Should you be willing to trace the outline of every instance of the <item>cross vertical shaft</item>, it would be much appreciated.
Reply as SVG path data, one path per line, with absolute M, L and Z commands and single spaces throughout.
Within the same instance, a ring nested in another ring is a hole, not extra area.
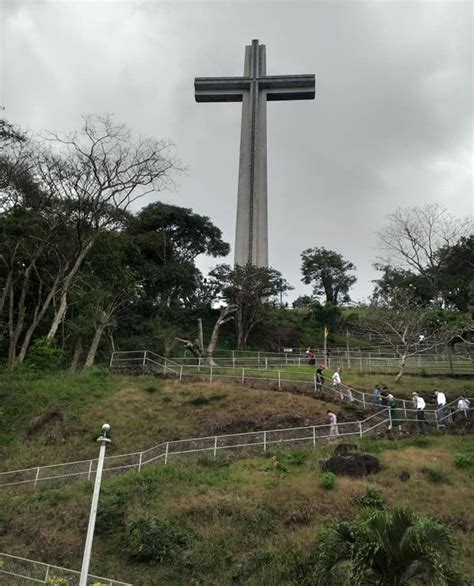
M 249 90 L 243 92 L 239 175 L 235 249 L 235 264 L 244 265 L 248 263 L 258 266 L 268 266 L 267 180 L 267 170 L 266 166 L 267 154 L 266 107 L 266 97 L 264 91 L 259 91 L 259 77 L 266 76 L 265 47 L 253 41 L 251 46 L 246 46 L 244 69 L 244 76 L 250 80 Z
M 245 48 L 244 77 L 195 78 L 195 97 L 197 102 L 242 102 L 242 113 L 235 251 L 235 264 L 244 265 L 248 263 L 258 266 L 268 266 L 268 225 L 267 202 L 267 147 L 266 102 L 280 100 L 315 99 L 315 75 L 290 75 L 266 76 L 266 55 L 265 46 L 259 44 L 257 39 Z

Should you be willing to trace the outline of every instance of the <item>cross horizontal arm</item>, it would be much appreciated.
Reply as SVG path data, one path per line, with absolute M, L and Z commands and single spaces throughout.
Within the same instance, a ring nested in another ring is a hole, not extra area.
M 312 73 L 307 75 L 270 76 L 268 76 L 258 79 L 259 87 L 266 90 L 267 96 L 267 100 L 271 101 L 282 100 L 309 99 L 314 99 L 315 95 L 315 77 Z
M 195 98 L 197 102 L 242 102 L 242 92 L 250 88 L 250 79 L 242 77 L 208 77 L 204 78 L 195 78 Z

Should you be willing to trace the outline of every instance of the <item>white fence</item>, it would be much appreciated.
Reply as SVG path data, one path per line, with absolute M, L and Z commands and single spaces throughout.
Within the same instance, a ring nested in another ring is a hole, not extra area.
M 3 553 L 0 553 L 0 583 L 7 584 L 10 586 L 20 586 L 32 584 L 45 584 L 50 583 L 54 584 L 56 580 L 60 583 L 69 586 L 79 586 L 80 572 L 40 562 Z M 87 585 L 91 586 L 97 584 L 108 586 L 132 586 L 131 584 L 93 575 L 88 575 Z M 65 582 L 59 582 L 61 580 Z
M 317 376 L 315 371 L 268 368 L 262 368 L 233 364 L 225 366 L 219 364 L 211 366 L 203 363 L 181 363 L 163 357 L 147 350 L 138 351 L 117 351 L 112 354 L 110 362 L 110 369 L 151 373 L 159 373 L 169 376 L 176 377 L 181 381 L 185 377 L 209 381 L 224 380 L 246 384 L 261 384 L 267 387 L 282 390 L 298 390 L 302 392 L 310 392 L 316 396 L 331 399 L 340 397 L 329 384 L 328 378 L 322 384 L 318 383 Z M 363 392 L 341 384 L 342 398 L 346 400 L 352 400 L 364 410 L 375 410 L 373 394 Z M 396 399 L 398 408 L 403 410 L 405 419 L 413 405 L 411 401 L 403 399 Z M 436 416 L 434 406 L 427 406 L 427 411 L 433 411 L 433 420 Z
M 337 347 L 329 349 L 325 355 L 323 349 L 315 349 L 317 363 L 324 363 L 329 367 L 340 367 L 346 370 L 373 373 L 397 373 L 399 369 L 400 359 L 395 356 L 392 349 L 379 347 L 370 349 Z M 407 359 L 405 370 L 406 374 L 474 374 L 474 356 L 467 350 L 463 349 L 453 353 L 442 351 L 418 354 Z M 280 352 L 276 353 L 259 351 L 215 351 L 214 358 L 216 364 L 223 366 L 265 368 L 283 366 L 302 366 L 308 364 L 308 357 L 303 349 L 295 349 L 291 352 Z M 173 361 L 180 364 L 196 365 L 200 360 L 186 350 L 183 356 L 173 357 Z
M 215 458 L 219 454 L 228 450 L 241 450 L 244 456 L 255 452 L 266 452 L 269 446 L 283 446 L 292 444 L 315 447 L 330 439 L 347 436 L 362 437 L 367 434 L 384 431 L 389 427 L 396 424 L 392 419 L 392 412 L 389 408 L 375 412 L 364 420 L 338 423 L 336 435 L 330 425 L 319 425 L 282 429 L 264 430 L 170 441 L 162 443 L 144 451 L 106 457 L 104 464 L 104 477 L 108 477 L 131 470 L 141 471 L 145 466 L 166 464 L 175 456 L 190 456 L 202 453 L 209 453 Z M 77 481 L 94 480 L 96 471 L 97 459 L 87 460 L 36 467 L 0 473 L 0 488 L 18 488 L 34 489 L 41 486 L 60 486 Z M 427 425 L 434 429 L 449 423 L 452 414 L 446 413 L 442 418 L 438 417 L 436 411 L 425 411 L 425 420 Z M 420 425 L 416 410 L 411 409 L 397 411 L 397 418 L 405 425 Z

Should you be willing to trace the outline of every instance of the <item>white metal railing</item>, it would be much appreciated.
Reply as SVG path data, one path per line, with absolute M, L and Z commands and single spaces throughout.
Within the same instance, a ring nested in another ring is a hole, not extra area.
M 106 457 L 104 464 L 104 477 L 109 477 L 119 473 L 134 470 L 141 471 L 145 466 L 155 464 L 167 464 L 171 456 L 210 452 L 216 457 L 218 452 L 225 450 L 261 447 L 265 451 L 270 444 L 304 443 L 315 446 L 322 440 L 335 437 L 330 425 L 324 424 L 303 427 L 267 430 L 176 440 L 161 443 L 144 451 Z M 40 485 L 56 486 L 75 481 L 94 480 L 97 467 L 97 459 L 86 460 L 28 468 L 0 473 L 0 488 L 10 487 L 35 489 Z M 382 427 L 396 425 L 393 421 L 393 413 L 388 407 L 374 413 L 363 420 L 338 423 L 338 436 L 362 436 Z M 452 414 L 445 411 L 441 418 L 437 410 L 424 410 L 425 424 L 420 421 L 416 410 L 406 407 L 397 409 L 396 418 L 403 424 L 415 424 L 421 427 L 425 425 L 435 428 L 448 424 Z
M 346 350 L 334 347 L 325 359 L 322 353 L 318 354 L 318 362 L 325 362 L 327 366 L 338 366 L 346 370 L 364 371 L 373 373 L 398 372 L 400 361 L 392 352 L 381 352 L 362 350 Z M 276 353 L 266 352 L 225 351 L 214 353 L 214 363 L 219 366 L 232 367 L 270 368 L 280 366 L 302 366 L 308 364 L 308 357 L 303 353 L 296 354 L 285 352 Z M 406 374 L 428 371 L 437 374 L 445 373 L 474 374 L 474 357 L 468 353 L 458 354 L 438 353 L 434 354 L 420 354 L 407 359 L 405 369 Z M 117 366 L 122 362 L 134 362 L 137 367 L 145 352 L 151 357 L 152 352 L 141 350 L 139 351 L 128 351 L 114 352 L 110 360 Z M 205 359 L 186 354 L 182 356 L 170 359 L 158 358 L 172 362 L 177 366 L 182 365 L 204 365 Z M 136 355 L 133 359 L 132 354 Z
M 74 586 L 79 585 L 80 572 L 45 563 L 32 560 L 4 553 L 0 553 L 0 582 L 13 586 L 32 583 L 41 584 L 46 584 L 51 581 L 64 579 L 68 586 Z M 131 584 L 111 579 L 92 575 L 88 575 L 87 584 L 91 585 L 99 583 L 108 586 L 132 586 Z
M 326 377 L 322 386 L 317 381 L 316 372 L 294 371 L 287 369 L 278 370 L 274 368 L 260 368 L 249 365 L 240 367 L 236 363 L 228 366 L 204 364 L 204 359 L 197 364 L 178 363 L 175 359 L 168 359 L 146 350 L 130 352 L 124 351 L 111 353 L 110 368 L 130 368 L 145 372 L 157 372 L 167 375 L 176 376 L 180 381 L 185 377 L 192 377 L 211 381 L 218 379 L 227 379 L 244 383 L 258 381 L 282 390 L 295 385 L 298 389 L 319 392 L 316 396 L 333 397 L 356 403 L 364 410 L 373 410 L 378 407 L 374 402 L 373 394 L 357 390 L 342 383 L 340 384 L 341 393 L 335 391 Z M 413 401 L 396 398 L 397 407 L 407 413 Z M 436 411 L 436 406 L 427 405 L 427 411 Z

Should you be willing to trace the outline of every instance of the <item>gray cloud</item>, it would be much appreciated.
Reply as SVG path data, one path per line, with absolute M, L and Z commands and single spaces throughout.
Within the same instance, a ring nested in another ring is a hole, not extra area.
M 369 295 L 374 274 L 371 265 L 377 254 L 375 234 L 389 212 L 397 207 L 437 201 L 459 216 L 472 212 L 472 4 L 468 2 L 165 2 L 115 1 L 12 2 L 2 1 L 2 29 L 3 45 L 0 99 L 10 120 L 34 129 L 69 129 L 79 125 L 81 112 L 113 112 L 137 131 L 174 140 L 181 158 L 190 168 L 188 174 L 179 178 L 177 190 L 159 197 L 210 216 L 224 231 L 226 239 L 233 244 L 237 185 L 240 114 L 240 104 L 196 104 L 193 95 L 193 76 L 242 74 L 244 45 L 256 37 L 267 45 L 267 73 L 316 73 L 317 100 L 308 102 L 269 103 L 268 113 L 270 260 L 302 292 L 308 289 L 299 284 L 299 253 L 305 248 L 317 245 L 335 249 L 357 264 L 359 281 L 354 290 L 355 298 Z

